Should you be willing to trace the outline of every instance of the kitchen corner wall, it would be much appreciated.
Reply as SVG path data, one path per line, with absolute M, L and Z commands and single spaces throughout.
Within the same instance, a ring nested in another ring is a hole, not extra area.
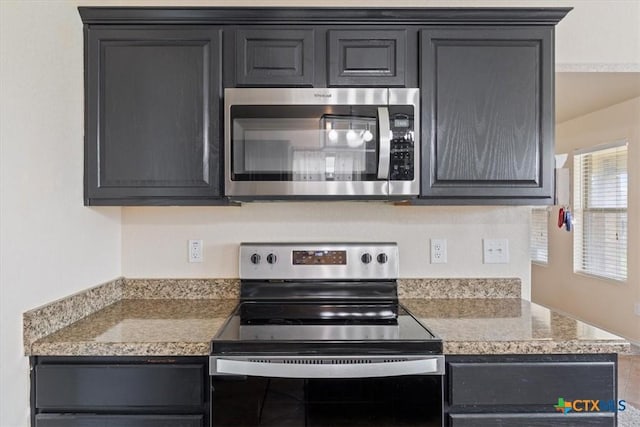
M 552 208 L 549 226 L 549 262 L 547 266 L 533 265 L 532 270 L 532 296 L 534 301 L 568 314 L 640 343 L 640 316 L 634 314 L 634 304 L 640 304 L 640 200 L 640 97 L 638 97 L 560 124 L 556 128 L 556 153 L 570 153 L 567 167 L 572 168 L 572 150 L 626 139 L 628 144 L 628 280 L 623 283 L 573 273 L 573 234 L 558 229 L 554 224 L 557 217 L 558 207 Z
M 377 202 L 341 202 L 303 203 L 251 203 L 238 207 L 166 208 L 122 208 L 122 267 L 124 277 L 237 277 L 238 261 L 238 243 L 246 241 L 398 241 L 401 261 L 400 274 L 401 278 L 429 277 L 519 277 L 523 281 L 523 298 L 529 298 L 529 207 L 421 207 L 395 206 Z M 510 260 L 509 264 L 482 264 L 482 238 L 509 238 Z M 429 238 L 447 238 L 448 260 L 447 264 L 430 264 Z M 187 239 L 202 239 L 204 243 L 204 263 L 187 263 Z
M 22 312 L 119 276 L 121 272 L 120 208 L 87 208 L 83 206 L 83 58 L 82 25 L 74 5 L 61 5 L 54 2 L 7 2 L 1 0 L 0 8 L 0 191 L 0 427 L 20 427 L 29 425 L 29 374 L 28 359 L 23 355 L 22 334 Z

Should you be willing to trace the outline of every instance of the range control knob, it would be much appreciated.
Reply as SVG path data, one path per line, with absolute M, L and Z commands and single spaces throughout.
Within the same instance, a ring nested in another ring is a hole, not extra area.
M 251 255 L 250 260 L 252 264 L 259 264 L 261 260 L 261 256 L 259 254 L 255 253 Z
M 387 262 L 388 261 L 388 257 L 385 253 L 381 253 L 377 255 L 377 259 L 378 263 L 383 264 Z
M 364 253 L 361 257 L 361 261 L 365 264 L 369 264 L 372 260 L 372 256 L 368 253 Z
M 277 257 L 275 254 L 271 253 L 267 255 L 266 259 L 269 264 L 275 264 L 277 261 Z

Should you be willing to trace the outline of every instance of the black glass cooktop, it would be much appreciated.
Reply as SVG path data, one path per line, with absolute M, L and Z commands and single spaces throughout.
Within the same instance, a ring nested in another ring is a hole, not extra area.
M 253 351 L 276 352 L 286 351 L 298 354 L 324 352 L 334 353 L 356 348 L 372 353 L 379 352 L 393 352 L 404 353 L 412 351 L 434 353 L 443 351 L 441 341 L 422 325 L 401 305 L 395 302 L 386 303 L 354 304 L 290 303 L 242 302 L 212 342 L 212 353 Z
M 240 304 L 238 311 L 241 325 L 381 325 L 385 324 L 390 325 L 397 324 L 399 311 L 398 303 L 344 304 L 306 303 L 302 302 L 292 303 L 268 303 L 264 302 L 254 303 L 247 303 Z

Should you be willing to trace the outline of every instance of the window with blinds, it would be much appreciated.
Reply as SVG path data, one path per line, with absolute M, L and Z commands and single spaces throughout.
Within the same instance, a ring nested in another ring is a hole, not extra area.
M 627 276 L 627 189 L 628 185 L 627 162 L 627 141 L 598 146 L 589 150 L 578 150 L 574 154 L 574 271 L 625 282 Z
M 531 212 L 531 224 L 530 247 L 530 257 L 532 262 L 543 264 L 548 264 L 548 224 L 549 212 L 547 208 L 533 208 Z

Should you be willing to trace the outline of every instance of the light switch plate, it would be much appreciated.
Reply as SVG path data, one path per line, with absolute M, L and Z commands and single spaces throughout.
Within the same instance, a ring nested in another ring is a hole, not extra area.
M 509 263 L 509 250 L 508 239 L 483 239 L 483 260 L 484 264 L 504 264 Z

